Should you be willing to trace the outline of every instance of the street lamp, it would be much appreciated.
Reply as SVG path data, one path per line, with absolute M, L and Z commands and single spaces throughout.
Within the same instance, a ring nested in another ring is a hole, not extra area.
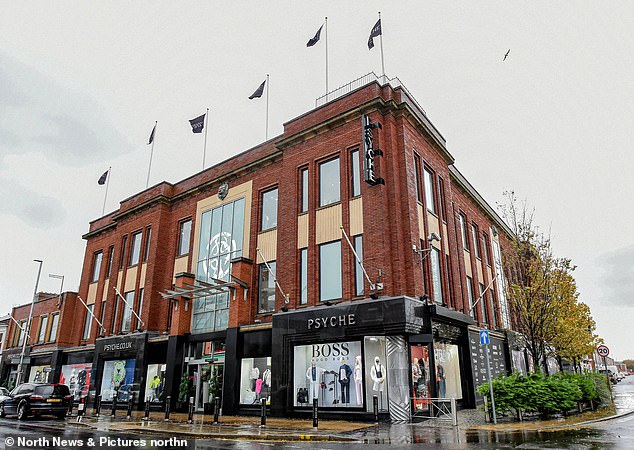
M 33 261 L 39 263 L 38 273 L 35 286 L 32 300 L 30 310 L 29 316 L 26 328 L 25 337 L 23 341 L 22 349 L 20 358 L 20 362 L 18 366 L 18 370 L 16 382 L 16 387 L 20 384 L 22 380 L 23 366 L 24 354 L 26 349 L 26 345 L 29 338 L 33 312 L 34 304 L 37 293 L 41 272 L 43 261 L 41 260 L 35 260 Z
M 63 275 L 49 274 L 49 277 L 52 278 L 59 279 L 61 280 L 60 291 L 59 296 L 58 307 L 60 307 L 62 300 L 63 287 L 64 281 L 64 277 Z

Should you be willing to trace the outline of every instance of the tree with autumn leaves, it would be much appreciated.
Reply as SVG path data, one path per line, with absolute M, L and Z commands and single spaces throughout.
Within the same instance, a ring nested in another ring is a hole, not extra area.
M 502 214 L 514 233 L 509 245 L 505 252 L 505 273 L 508 280 L 508 300 L 513 329 L 519 333 L 518 340 L 528 351 L 532 357 L 535 371 L 539 370 L 539 363 L 543 364 L 544 372 L 548 373 L 546 358 L 552 356 L 568 360 L 576 366 L 578 361 L 592 353 L 599 339 L 594 333 L 596 326 L 587 305 L 579 301 L 579 295 L 573 273 L 575 268 L 570 259 L 556 257 L 553 253 L 549 236 L 544 235 L 534 223 L 534 210 L 529 209 L 524 201 L 520 203 L 513 192 L 505 192 L 506 203 L 500 206 Z

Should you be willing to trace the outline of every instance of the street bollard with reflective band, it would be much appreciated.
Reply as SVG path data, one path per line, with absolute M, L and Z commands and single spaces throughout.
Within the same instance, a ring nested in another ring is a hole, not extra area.
M 149 416 L 150 414 L 150 400 L 148 399 L 146 399 L 144 411 L 144 416 L 143 420 L 147 420 L 146 421 L 150 420 Z
M 100 395 L 99 394 L 96 398 L 95 403 L 95 409 L 94 409 L 96 418 L 97 416 L 98 418 L 100 414 L 101 404 L 101 400 L 102 396 Z
M 314 428 L 318 428 L 318 400 L 319 399 L 315 398 L 313 400 L 313 426 Z
M 81 422 L 83 416 L 85 412 L 85 400 L 83 397 L 78 404 L 77 418 L 77 422 Z
M 115 417 L 116 413 L 117 402 L 118 392 L 115 390 L 113 393 L 112 401 L 111 416 L 111 417 Z
M 134 394 L 133 392 L 129 392 L 129 395 L 127 409 L 127 417 L 126 415 L 127 420 L 130 420 L 132 416 L 132 412 L 134 400 Z
M 194 403 L 194 397 L 190 397 L 189 400 L 188 412 L 188 416 L 187 423 L 193 423 Z
M 266 398 L 262 398 L 261 401 L 261 426 L 265 426 L 266 424 Z
M 219 397 L 215 397 L 214 419 L 214 424 L 217 424 L 219 421 L 220 400 L 220 398 Z
M 169 421 L 170 410 L 171 396 L 167 396 L 166 398 L 165 407 L 165 416 L 164 420 L 167 421 Z
M 378 398 L 375 394 L 373 397 L 373 410 L 376 424 L 377 423 L 379 422 L 378 415 Z

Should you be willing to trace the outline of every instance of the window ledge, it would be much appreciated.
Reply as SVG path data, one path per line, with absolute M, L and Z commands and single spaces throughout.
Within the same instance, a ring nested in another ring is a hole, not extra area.
M 326 205 L 320 206 L 316 208 L 317 211 L 325 209 L 339 205 L 341 205 L 341 201 L 337 201 L 337 202 L 330 203 Z

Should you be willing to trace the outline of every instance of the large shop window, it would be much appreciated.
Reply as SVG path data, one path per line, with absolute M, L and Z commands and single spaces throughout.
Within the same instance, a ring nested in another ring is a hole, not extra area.
M 101 388 L 100 393 L 102 397 L 102 401 L 111 401 L 116 394 L 117 401 L 125 402 L 128 401 L 130 394 L 133 393 L 138 397 L 138 385 L 133 384 L 134 379 L 135 359 L 105 361 L 102 376 Z
M 51 371 L 51 366 L 32 366 L 29 373 L 28 382 L 33 383 L 49 383 L 49 375 Z
M 88 396 L 91 377 L 92 363 L 84 363 L 82 364 L 78 364 L 62 365 L 61 372 L 59 378 L 59 384 L 64 384 L 68 386 L 71 394 L 76 402 L 77 401 Z
M 229 282 L 231 271 L 231 259 L 242 256 L 244 225 L 244 211 L 245 199 L 239 199 L 203 213 L 201 218 L 200 237 L 196 278 L 202 281 L 213 283 L 215 279 Z M 226 329 L 228 321 L 229 293 L 221 293 L 195 299 L 194 302 L 192 324 L 192 333 L 198 333 Z
M 319 407 L 352 408 L 359 408 L 363 406 L 364 393 L 363 388 L 363 370 L 361 346 L 361 341 L 349 341 L 296 346 L 294 348 L 294 406 L 311 406 L 314 399 L 318 399 Z
M 149 364 L 148 367 L 146 377 L 145 396 L 147 401 L 154 403 L 159 403 L 164 401 L 164 388 L 166 372 L 166 364 Z
M 431 378 L 429 368 L 429 350 L 427 345 L 411 345 L 411 370 L 412 390 L 413 412 L 424 411 L 428 410 L 430 394 L 430 382 Z
M 366 387 L 366 395 L 368 399 L 367 406 L 367 411 L 373 411 L 373 396 L 377 397 L 379 410 L 384 411 L 388 410 L 388 387 L 386 353 L 385 354 L 386 344 L 386 340 L 385 336 L 368 336 L 364 338 L 364 348 L 365 362 L 363 366 L 365 371 Z
M 435 375 L 438 398 L 449 398 L 462 399 L 462 392 L 460 370 L 459 350 L 457 345 L 447 343 L 435 342 L 434 347 L 435 367 L 436 365 Z
M 322 244 L 319 248 L 320 252 L 320 301 L 326 301 L 342 298 L 341 246 L 340 240 L 326 244 Z
M 266 399 L 266 403 L 270 405 L 271 385 L 271 357 L 262 357 L 258 358 L 243 358 L 241 364 L 240 395 L 239 403 L 248 405 L 255 404 L 261 404 L 261 399 Z
M 275 261 L 267 262 L 271 270 L 267 268 L 266 264 L 259 264 L 258 293 L 258 312 L 263 313 L 270 312 L 275 310 L 275 279 L 276 265 Z

